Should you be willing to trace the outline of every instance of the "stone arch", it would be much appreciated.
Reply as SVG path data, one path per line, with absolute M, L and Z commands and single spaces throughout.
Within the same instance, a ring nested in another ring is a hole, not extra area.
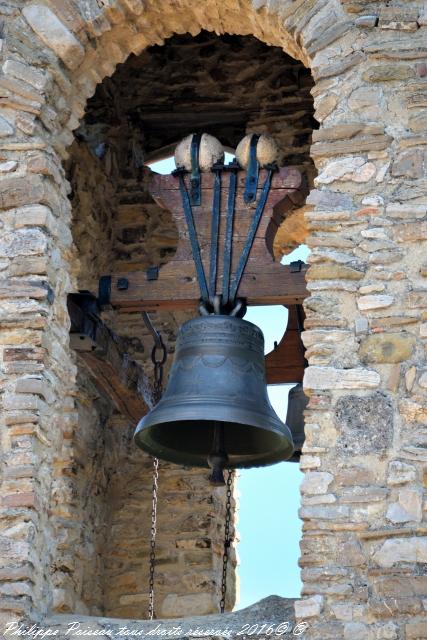
M 86 100 L 93 94 L 98 83 L 106 76 L 110 76 L 118 64 L 123 63 L 131 53 L 138 55 L 149 46 L 162 43 L 173 34 L 189 33 L 196 36 L 201 30 L 242 35 L 252 35 L 269 45 L 277 46 L 309 67 L 316 79 L 316 68 L 328 63 L 328 47 L 338 39 L 344 39 L 346 51 L 351 51 L 357 32 L 339 0 L 276 3 L 241 0 L 230 0 L 224 3 L 209 0 L 200 7 L 188 0 L 181 0 L 177 3 L 134 0 L 104 2 L 100 5 L 94 1 L 85 2 L 81 0 L 74 9 L 57 7 L 53 10 L 46 4 L 33 3 L 25 7 L 17 25 L 27 34 L 35 32 L 39 39 L 38 49 L 48 48 L 43 57 L 52 68 L 52 75 L 57 88 L 51 91 L 51 100 L 60 112 L 51 134 L 52 145 L 63 155 L 72 140 L 71 136 L 84 112 Z M 50 21 L 53 29 L 46 28 Z M 63 93 L 68 96 L 64 103 Z
M 312 295 L 305 308 L 311 313 L 305 338 L 310 365 L 305 382 L 315 399 L 309 409 L 308 442 L 303 468 L 310 472 L 302 490 L 306 498 L 301 515 L 307 524 L 301 547 L 305 586 L 303 595 L 314 596 L 297 607 L 299 617 L 321 618 L 317 634 L 338 637 L 368 636 L 368 618 L 379 638 L 414 624 L 403 611 L 394 630 L 380 619 L 392 608 L 381 603 L 382 593 L 400 594 L 386 579 L 391 567 L 403 562 L 416 577 L 416 558 L 423 557 L 425 542 L 417 526 L 384 543 L 384 524 L 397 523 L 409 501 L 413 508 L 408 522 L 421 522 L 423 440 L 415 432 L 423 416 L 420 397 L 426 381 L 418 374 L 414 352 L 421 356 L 426 330 L 418 310 L 425 306 L 421 246 L 408 245 L 417 265 L 407 259 L 406 245 L 418 239 L 425 161 L 419 135 L 426 115 L 398 106 L 396 95 L 407 96 L 401 82 L 425 77 L 425 65 L 413 63 L 415 47 L 424 43 L 426 20 L 411 1 L 409 14 L 396 21 L 409 29 L 398 41 L 372 38 L 378 17 L 369 15 L 353 20 L 343 7 L 358 11 L 363 3 L 329 0 L 205 2 L 143 2 L 139 0 L 83 0 L 73 3 L 47 1 L 27 4 L 22 12 L 14 3 L 7 14 L 2 85 L 1 149 L 8 161 L 0 203 L 5 212 L 1 254 L 6 260 L 8 306 L 0 311 L 5 325 L 21 332 L 18 336 L 8 330 L 2 349 L 4 375 L 1 419 L 7 428 L 2 444 L 5 467 L 2 504 L 6 511 L 0 546 L 7 561 L 8 588 L 2 604 L 5 618 L 44 614 L 61 595 L 62 586 L 52 581 L 48 567 L 56 544 L 68 549 L 75 541 L 73 528 L 56 532 L 51 519 L 64 519 L 73 509 L 70 477 L 79 468 L 69 442 L 73 424 L 73 363 L 67 350 L 68 330 L 64 296 L 73 288 L 67 186 L 61 165 L 86 102 L 98 82 L 129 55 L 176 32 L 198 33 L 200 29 L 248 34 L 283 48 L 312 69 L 317 119 L 324 124 L 314 142 L 312 156 L 323 171 L 309 200 L 319 211 L 307 214 L 316 259 L 308 274 Z M 353 415 L 363 396 L 369 396 L 372 420 L 394 411 L 395 421 L 388 419 L 382 439 L 368 461 L 346 458 L 337 465 L 338 426 L 353 441 L 362 425 Z M 400 321 L 381 316 L 385 307 L 408 328 L 401 337 L 394 333 L 382 350 L 381 333 Z M 379 232 L 375 217 L 385 215 L 390 225 L 408 223 L 407 227 Z M 355 611 L 342 608 L 342 597 L 352 597 Z M 319 558 L 332 566 L 329 576 L 321 573 Z M 368 585 L 378 596 L 368 611 Z M 381 17 L 385 29 L 394 29 L 392 17 Z M 12 461 L 16 447 L 24 449 L 18 463 Z M 371 562 L 377 579 L 367 574 Z M 401 403 L 389 396 L 402 393 Z M 396 486 L 413 483 L 401 492 Z M 337 412 L 330 409 L 341 398 Z M 333 504 L 337 494 L 344 504 Z

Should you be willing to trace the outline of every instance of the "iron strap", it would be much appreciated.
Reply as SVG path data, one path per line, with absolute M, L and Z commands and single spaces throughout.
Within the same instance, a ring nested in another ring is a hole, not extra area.
M 236 297 L 237 293 L 249 256 L 255 237 L 264 209 L 269 193 L 271 184 L 272 176 L 275 167 L 268 167 L 268 171 L 256 209 L 253 218 L 251 225 L 233 280 L 230 293 L 230 299 L 233 301 Z
M 222 305 L 227 307 L 230 296 L 230 278 L 232 255 L 232 245 L 234 221 L 234 212 L 237 181 L 237 169 L 232 168 L 230 171 L 230 176 L 228 196 L 227 210 L 226 229 L 224 249 L 223 281 L 222 292 Z
M 190 240 L 193 258 L 195 265 L 197 277 L 201 295 L 202 301 L 208 301 L 209 295 L 204 269 L 201 257 L 199 244 L 191 207 L 191 204 L 182 173 L 179 173 L 179 182 L 183 208 L 189 233 Z
M 249 148 L 247 174 L 245 183 L 244 202 L 248 204 L 256 201 L 256 197 L 258 184 L 259 166 L 257 159 L 257 146 L 260 135 L 254 134 L 251 136 Z
M 190 195 L 190 200 L 193 205 L 201 205 L 201 180 L 199 162 L 199 151 L 201 138 L 201 134 L 194 134 L 192 137 L 190 154 L 191 158 Z
M 226 489 L 226 510 L 224 530 L 224 542 L 222 563 L 222 576 L 221 589 L 220 610 L 221 614 L 225 612 L 227 581 L 227 573 L 228 563 L 231 545 L 233 539 L 230 530 L 232 512 L 231 507 L 231 502 L 233 487 L 234 472 L 229 468 Z
M 217 270 L 219 234 L 220 220 L 221 192 L 221 170 L 214 167 L 215 174 L 213 194 L 213 199 L 211 225 L 211 237 L 210 260 L 209 288 L 211 300 L 215 297 L 216 291 Z

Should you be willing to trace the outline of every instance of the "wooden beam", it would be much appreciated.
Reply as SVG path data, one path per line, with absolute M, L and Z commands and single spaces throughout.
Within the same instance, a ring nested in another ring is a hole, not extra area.
M 305 316 L 303 309 L 301 305 L 293 305 L 288 307 L 288 322 L 286 331 L 280 343 L 275 346 L 274 350 L 267 355 L 265 360 L 267 384 L 274 384 L 295 383 L 302 382 L 306 363 L 304 355 L 305 349 L 301 339 L 301 335 L 302 327 Z
M 97 317 L 96 300 L 89 294 L 70 294 L 68 298 L 68 308 L 71 320 L 70 341 L 71 347 L 76 350 L 79 359 L 86 367 L 101 393 L 111 400 L 119 412 L 128 418 L 130 422 L 136 425 L 143 415 L 147 413 L 153 405 L 153 390 L 141 366 L 128 356 L 123 340 L 115 334 Z
M 200 296 L 177 178 L 171 175 L 163 176 L 155 174 L 150 184 L 150 193 L 158 204 L 171 212 L 177 226 L 179 239 L 175 256 L 154 273 L 116 273 L 101 279 L 100 303 L 131 312 L 160 309 L 171 310 L 186 309 L 193 310 L 197 308 Z M 304 192 L 301 187 L 301 173 L 294 167 L 284 167 L 274 174 L 270 191 L 237 295 L 246 299 L 249 305 L 301 304 L 307 294 L 305 279 L 306 264 L 297 272 L 273 260 L 273 238 L 284 213 L 300 206 L 304 199 Z M 209 274 L 210 226 L 214 178 L 213 173 L 203 173 L 202 178 L 202 201 L 200 206 L 192 207 L 205 273 Z M 240 171 L 238 175 L 238 187 L 236 199 L 233 239 L 232 272 L 234 273 L 247 235 L 254 211 L 253 206 L 246 205 L 243 200 L 246 172 Z M 227 173 L 223 171 L 221 197 L 220 247 L 224 236 L 229 177 Z M 222 291 L 222 252 L 220 248 L 218 264 L 217 291 Z M 258 199 L 267 173 L 261 169 L 258 186 Z M 189 189 L 189 179 L 187 175 L 185 179 Z

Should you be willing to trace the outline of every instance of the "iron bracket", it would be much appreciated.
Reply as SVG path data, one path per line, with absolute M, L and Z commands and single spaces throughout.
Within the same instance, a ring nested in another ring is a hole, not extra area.
M 302 266 L 305 265 L 304 261 L 300 260 L 296 260 L 298 261 L 294 261 L 289 264 L 291 274 L 292 273 L 297 273 L 301 272 Z
M 99 305 L 102 310 L 110 310 L 113 308 L 111 304 L 111 288 L 112 280 L 111 276 L 103 276 L 99 279 L 98 292 L 98 301 Z

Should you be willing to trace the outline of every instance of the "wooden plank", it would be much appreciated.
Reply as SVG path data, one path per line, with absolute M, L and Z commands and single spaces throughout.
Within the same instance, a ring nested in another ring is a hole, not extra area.
M 289 314 L 288 319 L 287 329 L 280 343 L 276 346 L 274 350 L 267 355 L 265 360 L 266 366 L 266 376 L 268 384 L 278 384 L 302 382 L 306 363 L 304 355 L 305 351 L 300 335 L 305 317 L 302 305 L 298 309 L 296 304 L 288 307 Z
M 160 270 L 158 280 L 148 282 L 145 274 L 140 272 L 117 274 L 112 277 L 111 288 L 111 303 L 114 308 L 130 311 L 152 310 L 161 309 L 167 310 L 180 309 L 196 309 L 198 305 L 200 296 L 196 279 L 193 262 L 182 261 L 167 265 Z M 239 295 L 246 298 L 249 305 L 274 305 L 281 304 L 286 305 L 301 304 L 307 295 L 305 276 L 307 265 L 303 265 L 300 272 L 292 273 L 289 267 L 275 263 L 264 265 L 264 270 L 252 269 L 248 264 L 239 289 Z M 128 288 L 124 290 L 117 289 L 117 282 L 125 277 L 128 282 Z M 223 278 L 219 278 L 219 287 Z
M 153 391 L 148 379 L 142 367 L 128 356 L 124 341 L 110 330 L 94 313 L 81 308 L 78 295 L 74 294 L 68 297 L 68 308 L 71 320 L 70 344 L 77 351 L 79 360 L 85 365 L 100 392 L 112 401 L 116 408 L 135 425 L 149 410 L 153 405 Z
M 197 309 L 200 296 L 188 233 L 183 210 L 178 178 L 171 175 L 162 176 L 155 173 L 150 185 L 150 193 L 158 204 L 171 212 L 178 230 L 178 246 L 175 256 L 165 265 L 160 268 L 157 280 L 148 280 L 144 272 L 112 273 L 110 302 L 113 308 L 133 311 L 163 309 Z M 304 275 L 306 267 L 299 273 L 290 273 L 290 268 L 275 262 L 272 253 L 272 238 L 283 213 L 301 205 L 305 194 L 300 190 L 302 178 L 300 172 L 295 167 L 283 167 L 273 175 L 271 188 L 237 295 L 245 298 L 250 305 L 299 304 L 307 295 Z M 210 171 L 202 174 L 202 200 L 200 206 L 193 207 L 193 215 L 206 276 L 209 272 L 210 239 L 214 176 Z M 239 171 L 234 221 L 232 274 L 236 269 L 252 219 L 255 206 L 244 204 L 243 197 L 246 172 Z M 221 196 L 220 247 L 223 243 L 226 224 L 226 208 L 229 179 L 228 173 L 223 171 Z M 222 249 L 219 250 L 217 292 L 222 291 Z M 267 172 L 261 169 L 258 184 L 258 199 L 260 194 Z M 123 285 L 124 277 L 127 281 L 127 287 L 117 287 L 118 281 Z M 190 181 L 187 174 L 185 180 L 188 190 Z

